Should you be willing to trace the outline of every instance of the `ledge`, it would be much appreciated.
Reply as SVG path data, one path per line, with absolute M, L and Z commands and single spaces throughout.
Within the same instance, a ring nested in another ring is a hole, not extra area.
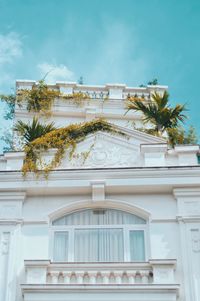
M 44 300 L 55 301 L 55 297 L 57 301 L 69 300 L 69 295 L 71 299 L 72 298 L 69 294 L 73 294 L 73 299 L 70 300 L 83 300 L 82 298 L 89 301 L 99 299 L 102 293 L 102 300 L 110 300 L 113 293 L 114 295 L 114 300 L 118 301 L 120 300 L 145 301 L 143 300 L 153 301 L 157 300 L 162 301 L 175 301 L 179 297 L 180 285 L 176 284 L 172 285 L 137 284 L 131 285 L 108 285 L 104 284 L 96 286 L 91 284 L 92 285 L 68 285 L 64 284 L 56 285 L 51 284 L 47 285 L 30 285 L 22 284 L 21 287 L 23 296 L 25 301 L 33 300 Z M 83 295 L 80 297 L 80 293 Z
M 21 151 L 15 151 L 11 152 L 5 152 L 4 155 L 4 159 L 8 160 L 13 159 L 24 159 L 25 157 L 25 153 Z
M 167 141 L 166 143 L 162 143 L 150 144 L 142 144 L 140 145 L 141 151 L 141 153 L 166 153 L 168 147 L 167 145 Z
M 163 290 L 166 291 L 174 291 L 178 292 L 180 285 L 178 284 L 170 284 L 172 285 L 166 284 L 167 285 L 161 284 L 139 284 L 131 285 L 119 284 L 118 283 L 117 288 L 115 284 L 111 285 L 112 284 L 103 284 L 96 286 L 97 285 L 88 284 L 81 285 L 79 284 L 75 285 L 75 284 L 71 285 L 63 284 L 33 284 L 21 284 L 21 287 L 23 292 L 27 291 L 31 292 L 32 291 L 37 291 L 37 292 L 53 290 L 54 291 L 58 290 L 61 291 L 67 291 L 71 290 L 72 291 L 77 290 L 77 288 L 81 290 L 85 290 L 89 288 L 92 290 L 97 290 L 102 289 L 111 290 L 113 291 L 114 289 L 119 290 L 119 289 L 128 290 L 141 291 L 141 293 L 145 290 L 151 291 L 158 290 L 163 292 Z
M 149 262 L 151 265 L 156 266 L 156 265 L 165 266 L 169 265 L 174 266 L 174 268 L 176 267 L 176 263 L 177 263 L 176 259 L 150 259 Z
M 120 84 L 115 83 L 111 84 L 106 84 L 105 87 L 109 89 L 120 89 L 124 90 L 126 87 L 126 85 L 124 84 Z
M 198 153 L 200 148 L 199 145 L 178 145 L 176 146 L 175 147 L 175 151 L 178 153 Z
M 106 91 L 114 88 L 121 89 L 125 92 L 129 93 L 130 92 L 138 92 L 136 91 L 147 92 L 157 90 L 163 91 L 168 89 L 168 86 L 162 85 L 158 85 L 154 86 L 152 85 L 148 85 L 144 87 L 127 87 L 126 84 L 114 83 L 110 83 L 103 85 L 81 85 L 76 82 L 57 81 L 59 82 L 55 82 L 55 84 L 48 84 L 47 82 L 47 85 L 53 88 L 58 88 L 58 86 L 66 87 L 69 88 L 73 87 L 81 90 L 85 90 L 85 89 L 97 91 Z M 24 86 L 30 87 L 38 82 L 34 80 L 28 80 L 18 79 L 20 80 L 16 80 L 16 87 L 20 89 L 20 86 Z

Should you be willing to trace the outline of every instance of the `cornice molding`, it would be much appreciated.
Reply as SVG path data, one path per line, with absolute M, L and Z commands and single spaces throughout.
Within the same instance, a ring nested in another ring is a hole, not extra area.
M 177 220 L 180 224 L 180 222 L 187 223 L 200 223 L 200 215 L 196 216 L 177 216 Z
M 12 180 L 21 181 L 25 182 L 30 181 L 39 182 L 44 181 L 47 183 L 52 180 L 59 179 L 67 180 L 76 179 L 92 179 L 96 176 L 99 181 L 99 175 L 104 175 L 104 178 L 111 178 L 115 179 L 128 178 L 155 178 L 160 177 L 166 178 L 171 178 L 172 176 L 185 178 L 192 177 L 200 177 L 200 164 L 195 166 L 176 166 L 164 167 L 160 166 L 156 167 L 139 167 L 105 168 L 94 168 L 72 169 L 57 169 L 50 172 L 48 180 L 44 177 L 36 178 L 34 174 L 27 174 L 26 178 L 22 177 L 22 172 L 17 170 L 9 171 L 11 170 L 4 171 L 0 171 L 0 181 L 5 182 Z
M 134 193 L 135 189 L 144 193 L 148 193 L 148 189 L 153 189 L 154 193 L 163 189 L 172 194 L 173 189 L 184 187 L 187 187 L 192 191 L 200 187 L 200 166 L 194 166 L 192 167 L 182 167 L 168 168 L 164 167 L 150 168 L 123 168 L 101 169 L 76 169 L 58 170 L 52 171 L 49 175 L 48 180 L 42 175 L 38 178 L 33 174 L 27 174 L 26 178 L 23 178 L 21 172 L 13 171 L 0 172 L 0 189 L 4 194 L 6 190 L 11 192 L 13 197 L 18 190 L 27 191 L 31 189 L 37 191 L 37 189 L 45 189 L 45 193 L 51 193 L 53 188 L 58 194 L 61 188 L 66 191 L 70 191 L 74 194 L 73 189 L 80 193 L 88 191 L 88 194 L 91 188 L 91 181 L 99 180 L 106 181 L 106 186 L 108 189 L 113 188 L 122 189 L 124 188 L 129 189 L 129 192 Z
M 187 188 L 177 188 L 173 189 L 173 193 L 175 197 L 175 198 L 186 197 L 196 197 L 200 196 L 200 187 L 195 187 L 191 188 L 185 187 Z
M 9 192 L 0 191 L 0 202 L 3 201 L 20 201 L 24 202 L 24 201 L 26 197 L 26 191 L 20 191 L 22 192 L 16 191 L 12 191 L 14 192 L 8 191 Z

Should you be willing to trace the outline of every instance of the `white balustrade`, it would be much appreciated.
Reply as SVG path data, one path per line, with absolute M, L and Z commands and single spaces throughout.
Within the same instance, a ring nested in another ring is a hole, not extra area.
M 146 101 L 149 101 L 152 93 L 156 91 L 162 93 L 168 88 L 165 86 L 157 86 L 135 87 L 128 87 L 124 84 L 107 84 L 104 86 L 96 86 L 80 85 L 75 82 L 56 82 L 53 86 L 51 83 L 50 87 L 51 89 L 59 91 L 64 94 L 83 93 L 87 95 L 92 99 L 103 99 L 120 100 L 125 99 L 133 96 L 137 97 L 142 98 Z M 16 83 L 16 88 L 19 92 L 22 89 L 26 89 L 31 90 L 33 86 L 39 83 L 35 81 L 25 80 L 17 80 Z
M 41 284 L 41 278 L 43 284 L 50 284 L 54 285 L 58 284 L 71 285 L 75 284 L 80 285 L 126 285 L 149 284 L 154 283 L 159 284 L 159 275 L 162 273 L 165 277 L 160 279 L 160 283 L 173 284 L 174 282 L 174 276 L 175 260 L 165 260 L 160 261 L 152 260 L 147 263 L 87 263 L 83 264 L 75 263 L 52 263 L 49 261 L 41 262 L 43 261 L 27 261 L 25 262 L 27 277 L 27 284 L 36 284 L 38 279 L 38 284 Z M 38 273 L 47 276 L 45 277 L 38 277 Z M 34 274 L 37 278 L 37 279 L 34 278 Z

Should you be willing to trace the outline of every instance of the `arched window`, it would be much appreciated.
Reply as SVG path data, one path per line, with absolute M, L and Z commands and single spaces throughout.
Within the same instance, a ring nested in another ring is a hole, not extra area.
M 65 261 L 70 262 L 112 262 L 135 261 L 145 261 L 145 240 L 146 220 L 133 214 L 119 210 L 113 209 L 84 209 L 86 210 L 77 211 L 57 219 L 52 222 L 53 238 L 53 260 L 61 262 Z

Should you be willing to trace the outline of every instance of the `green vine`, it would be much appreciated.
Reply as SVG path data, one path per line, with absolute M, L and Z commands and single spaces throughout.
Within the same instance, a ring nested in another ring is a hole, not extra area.
M 13 117 L 14 109 L 16 102 L 20 107 L 25 101 L 26 105 L 26 109 L 30 112 L 34 112 L 38 113 L 39 112 L 47 116 L 51 114 L 51 109 L 55 99 L 59 97 L 65 100 L 70 101 L 74 103 L 78 106 L 82 106 L 84 103 L 90 99 L 90 96 L 86 94 L 81 92 L 70 94 L 65 94 L 51 88 L 46 84 L 44 80 L 40 80 L 38 83 L 33 85 L 31 90 L 25 89 L 19 89 L 15 95 L 0 95 L 0 99 L 7 103 L 9 108 L 8 107 L 8 112 L 6 116 L 8 115 L 10 120 Z
M 83 105 L 84 103 L 90 99 L 90 96 L 86 94 L 81 92 L 76 92 L 78 93 L 68 94 L 69 95 L 61 94 L 60 96 L 62 99 L 71 101 L 78 106 L 78 107 Z
M 33 172 L 38 173 L 39 169 L 38 165 L 41 166 L 41 153 L 50 149 L 56 149 L 56 152 L 52 161 L 48 164 L 43 164 L 43 171 L 48 175 L 49 171 L 59 166 L 60 163 L 64 155 L 67 150 L 69 151 L 69 159 L 72 159 L 74 153 L 76 148 L 77 144 L 82 141 L 90 134 L 100 131 L 108 132 L 119 135 L 126 136 L 124 133 L 116 129 L 115 127 L 104 120 L 100 119 L 99 119 L 79 124 L 73 124 L 66 127 L 54 130 L 47 134 L 42 137 L 36 139 L 28 145 L 26 146 L 24 150 L 26 154 L 22 170 L 24 175 L 28 172 Z M 86 154 L 87 159 L 88 154 Z
M 33 112 L 38 112 L 49 113 L 51 109 L 53 101 L 55 100 L 55 98 L 60 96 L 60 92 L 49 88 L 47 84 L 46 84 L 44 80 L 40 80 L 38 83 L 33 85 L 31 90 L 25 89 L 18 90 L 16 96 L 16 101 L 20 106 L 23 101 L 27 101 L 27 110 Z

